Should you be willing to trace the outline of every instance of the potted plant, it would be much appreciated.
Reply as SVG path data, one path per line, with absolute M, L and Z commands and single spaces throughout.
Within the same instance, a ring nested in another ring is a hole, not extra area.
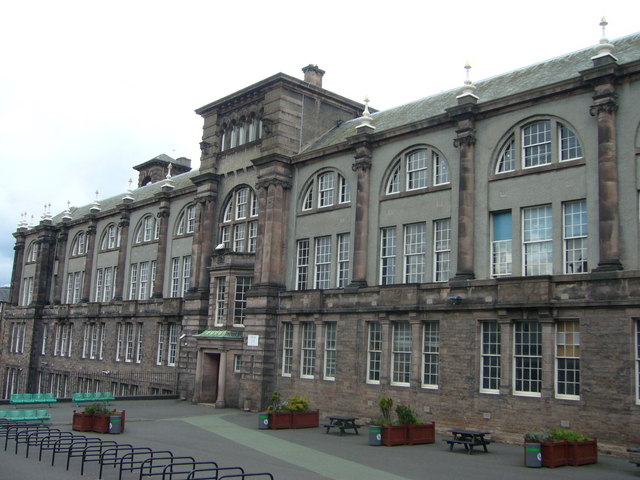
M 292 428 L 311 428 L 319 426 L 319 410 L 311 410 L 310 408 L 308 399 L 303 396 L 290 396 L 288 403 L 288 408 L 292 415 Z
M 281 397 L 279 392 L 273 392 L 271 403 L 268 408 L 269 416 L 269 428 L 274 429 L 319 427 L 319 410 L 310 410 L 308 398 L 301 396 L 291 396 L 287 402 L 282 402 Z
M 549 438 L 548 434 L 540 432 L 526 432 L 524 435 L 524 457 L 525 465 L 528 467 L 538 468 L 542 466 L 541 443 L 548 440 Z
M 560 466 L 568 465 L 568 443 L 561 433 L 561 429 L 554 429 L 547 435 L 547 439 L 541 442 L 542 465 L 546 467 L 553 468 Z
M 407 443 L 410 445 L 431 443 L 435 442 L 435 422 L 427 423 L 419 422 L 416 414 L 410 407 L 403 405 L 398 405 L 396 408 L 396 412 L 399 424 L 406 425 L 407 431 Z
M 555 438 L 566 440 L 567 444 L 568 465 L 576 466 L 597 463 L 597 439 L 592 438 L 580 433 L 564 429 L 553 429 L 550 434 Z
M 291 421 L 292 417 L 286 408 L 283 402 L 282 402 L 280 393 L 276 391 L 273 394 L 271 398 L 271 402 L 267 409 L 269 416 L 268 423 L 270 429 L 282 429 L 291 428 Z
M 382 397 L 379 402 L 379 406 L 381 410 L 382 416 L 378 421 L 381 425 L 382 435 L 382 444 L 387 446 L 402 445 L 407 443 L 407 430 L 405 425 L 394 424 L 391 419 L 391 408 L 393 405 L 393 400 L 388 397 Z
M 104 405 L 94 405 L 94 419 L 93 426 L 92 430 L 97 433 L 109 433 L 109 427 L 110 419 L 111 415 L 117 412 L 108 408 Z

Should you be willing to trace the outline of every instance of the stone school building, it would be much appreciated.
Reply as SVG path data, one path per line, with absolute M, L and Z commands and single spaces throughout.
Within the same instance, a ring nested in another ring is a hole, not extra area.
M 640 33 L 609 42 L 605 37 L 594 46 L 474 83 L 469 74 L 459 87 L 381 112 L 322 88 L 324 71 L 314 65 L 305 66 L 302 80 L 279 73 L 195 110 L 203 118 L 200 169 L 191 169 L 191 160 L 161 155 L 137 165 L 137 188 L 52 215 L 47 211 L 36 226 L 22 220 L 16 231 L 11 293 L 2 324 L 0 398 L 16 392 L 54 392 L 59 398 L 86 391 L 112 391 L 118 396 L 176 395 L 189 401 L 256 410 L 266 407 L 273 393 L 304 395 L 324 414 L 351 414 L 363 419 L 379 417 L 378 400 L 384 396 L 413 408 L 423 421 L 435 421 L 438 431 L 460 426 L 491 431 L 496 440 L 521 440 L 523 432 L 563 426 L 597 437 L 602 445 L 620 447 L 640 445 Z

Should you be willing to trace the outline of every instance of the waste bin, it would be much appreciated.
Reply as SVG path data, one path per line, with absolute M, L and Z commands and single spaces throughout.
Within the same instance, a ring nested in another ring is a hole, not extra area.
M 542 467 L 541 443 L 525 443 L 525 463 L 526 467 L 537 468 Z
M 110 415 L 109 428 L 109 433 L 112 434 L 120 434 L 122 430 L 122 417 L 118 415 L 112 415 L 111 417 Z
M 372 446 L 378 446 L 382 445 L 382 437 L 381 426 L 373 426 L 373 425 L 369 427 L 369 445 Z
M 269 417 L 268 413 L 260 413 L 259 416 L 259 429 L 268 429 L 270 428 L 269 423 Z

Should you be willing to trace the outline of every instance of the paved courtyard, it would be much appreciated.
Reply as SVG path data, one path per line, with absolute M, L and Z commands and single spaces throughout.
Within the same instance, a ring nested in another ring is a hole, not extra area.
M 346 434 L 342 436 L 327 433 L 321 428 L 294 430 L 258 430 L 258 414 L 231 409 L 218 409 L 177 400 L 115 401 L 114 408 L 126 410 L 126 429 L 122 435 L 89 435 L 156 450 L 169 450 L 178 456 L 192 456 L 198 461 L 214 461 L 224 467 L 241 466 L 247 472 L 270 472 L 276 480 L 319 480 L 324 479 L 351 480 L 496 479 L 595 479 L 640 478 L 640 470 L 626 459 L 600 455 L 598 464 L 588 466 L 532 469 L 523 467 L 523 446 L 495 443 L 490 445 L 488 453 L 479 452 L 468 456 L 461 447 L 451 452 L 439 438 L 435 444 L 391 447 L 369 447 L 367 429 L 361 429 L 361 435 Z M 36 452 L 25 459 L 25 446 L 21 445 L 17 456 L 11 448 L 4 452 L 4 442 L 0 447 L 0 480 L 41 479 L 52 480 L 99 479 L 97 464 L 89 464 L 84 476 L 80 476 L 80 458 L 71 458 L 69 472 L 65 470 L 66 457 L 58 456 L 53 467 L 49 453 L 39 463 Z M 70 403 L 59 403 L 50 409 L 52 416 L 51 426 L 71 431 L 72 411 L 78 407 Z M 117 469 L 106 468 L 101 476 L 103 480 L 118 479 Z M 122 477 L 128 480 L 139 476 L 128 473 Z

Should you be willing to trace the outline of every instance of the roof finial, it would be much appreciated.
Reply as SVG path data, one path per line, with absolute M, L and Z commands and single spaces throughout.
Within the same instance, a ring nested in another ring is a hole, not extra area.
M 471 79 L 470 75 L 471 65 L 468 59 L 464 67 L 466 71 L 464 85 L 461 92 L 456 98 L 460 101 L 466 97 L 476 100 L 479 98 L 475 94 L 476 88 Z
M 90 212 L 93 213 L 97 213 L 101 211 L 101 207 L 99 202 L 98 199 L 99 191 L 97 188 L 95 192 L 96 196 L 96 197 L 90 209 Z
M 173 167 L 171 162 L 169 162 L 167 169 L 167 173 L 166 178 L 169 179 L 172 177 L 171 172 Z
M 609 41 L 606 34 L 606 28 L 608 23 L 605 17 L 602 18 L 599 24 L 602 29 L 602 36 L 600 40 L 597 48 L 597 52 L 596 56 L 592 57 L 592 61 L 598 59 L 602 57 L 611 56 L 616 62 L 617 59 L 612 53 L 614 47 Z
M 20 213 L 20 220 L 18 224 L 18 228 L 20 229 L 27 228 L 27 212 L 25 211 Z
M 171 161 L 168 165 L 167 170 L 167 176 L 166 174 L 165 180 L 161 188 L 163 191 L 167 192 L 173 190 L 175 187 L 172 180 L 171 173 L 172 168 L 172 164 Z
M 67 202 L 67 208 L 62 217 L 63 223 L 72 219 L 70 208 L 71 203 L 69 199 Z
M 128 189 L 125 195 L 122 199 L 124 203 L 130 203 L 134 201 L 136 199 L 133 197 L 132 186 L 132 181 L 131 177 L 128 181 L 128 185 L 129 185 Z
M 377 128 L 370 124 L 373 119 L 371 116 L 368 105 L 370 101 L 368 97 L 369 96 L 365 96 L 364 103 L 365 103 L 365 107 L 362 114 L 361 118 L 361 122 L 356 128 L 357 131 L 363 128 L 374 130 Z

